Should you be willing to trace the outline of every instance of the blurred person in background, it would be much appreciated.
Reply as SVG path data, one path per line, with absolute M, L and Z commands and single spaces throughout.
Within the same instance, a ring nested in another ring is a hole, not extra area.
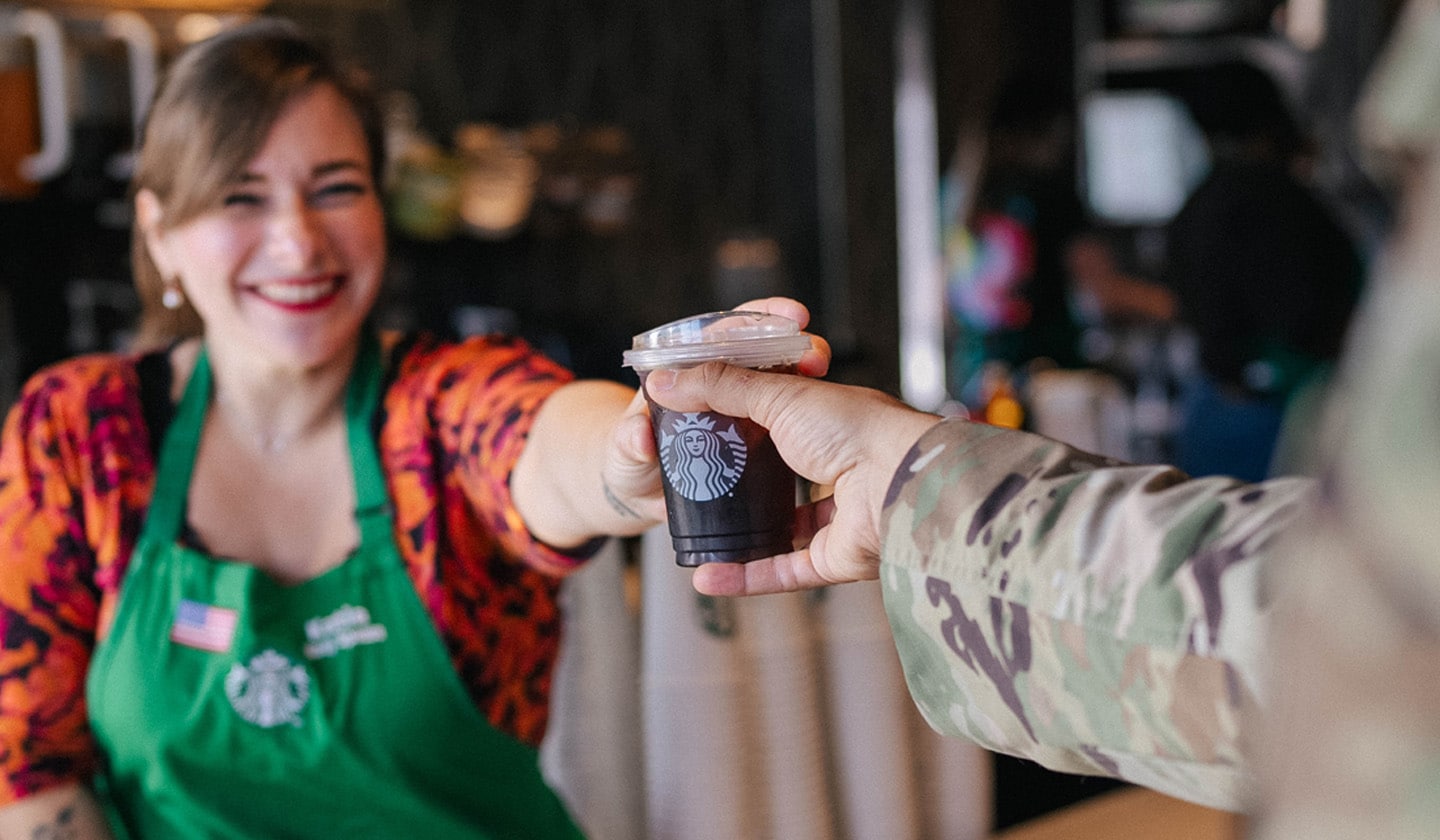
M 1181 372 L 1178 426 L 1173 447 L 1173 462 L 1190 475 L 1227 475 L 1255 482 L 1296 466 L 1294 455 L 1276 456 L 1283 424 L 1291 423 L 1284 453 L 1293 453 L 1308 430 L 1307 402 L 1297 398 L 1321 388 L 1338 356 L 1363 283 L 1364 265 L 1354 240 L 1309 183 L 1309 145 L 1273 79 L 1249 63 L 1224 63 L 1185 74 L 1175 89 L 1205 135 L 1210 167 L 1165 229 L 1165 256 L 1159 278 L 1144 277 L 1121 267 L 1113 252 L 1097 237 L 1078 238 L 1066 252 L 1066 264 L 1077 292 L 1103 319 L 1157 324 L 1178 323 L 1195 337 L 1197 369 Z
M 911 693 L 933 728 L 1061 770 L 1124 778 L 1189 800 L 1251 814 L 1248 832 L 1258 838 L 1431 838 L 1440 822 L 1440 520 L 1433 511 L 1440 494 L 1440 98 L 1440 2 L 1410 0 L 1363 103 L 1360 124 L 1403 195 L 1399 221 L 1376 271 L 1332 384 L 1316 451 L 1318 478 L 1284 477 L 1253 484 L 1226 477 L 1192 478 L 1170 467 L 1120 465 L 1039 436 L 920 413 L 877 391 L 714 365 L 649 376 L 646 391 L 672 410 L 711 409 L 760 421 L 792 467 L 835 493 L 802 511 L 801 550 L 741 566 L 713 565 L 695 570 L 694 587 L 713 595 L 749 595 L 878 577 Z
M 1293 396 L 1323 377 L 1337 357 L 1362 284 L 1363 266 L 1355 242 L 1313 190 L 1304 171 L 1308 158 L 1307 141 L 1273 79 L 1250 64 L 1234 63 L 1195 72 L 1180 93 L 1206 138 L 1211 167 L 1166 228 L 1165 268 L 1160 282 L 1175 295 L 1178 319 L 1192 330 L 1197 340 L 1198 370 L 1183 384 L 1174 463 L 1191 475 L 1228 475 L 1256 482 L 1270 475 L 1282 423 Z

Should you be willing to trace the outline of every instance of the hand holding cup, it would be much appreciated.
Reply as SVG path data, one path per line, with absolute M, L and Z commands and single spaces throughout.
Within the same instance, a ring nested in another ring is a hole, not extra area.
M 718 562 L 741 563 L 790 551 L 792 547 L 797 478 L 781 458 L 764 428 L 748 420 L 705 411 L 675 412 L 650 402 L 650 414 L 660 466 L 670 531 L 680 566 L 694 566 Z M 770 311 L 733 310 L 711 313 L 675 321 L 635 337 L 633 348 L 624 354 L 625 364 L 637 370 L 643 384 L 657 370 L 680 370 L 715 361 L 758 370 L 796 373 L 807 360 L 812 370 L 829 361 L 826 353 L 818 366 L 813 338 L 800 332 L 800 322 Z M 773 299 L 756 303 L 783 310 L 789 302 Z
M 834 490 L 831 496 L 800 506 L 796 513 L 795 550 L 743 564 L 708 564 L 696 569 L 692 583 L 699 592 L 712 595 L 749 595 L 805 589 L 878 577 L 881 546 L 881 516 L 890 482 L 912 444 L 941 418 L 914 409 L 877 390 L 744 369 L 722 364 L 707 364 L 692 369 L 656 371 L 647 379 L 647 398 L 673 411 L 713 411 L 750 419 L 770 430 L 771 440 L 785 461 L 801 476 Z

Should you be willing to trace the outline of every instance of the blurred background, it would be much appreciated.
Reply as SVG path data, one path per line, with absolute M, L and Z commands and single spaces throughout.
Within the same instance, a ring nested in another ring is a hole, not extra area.
M 631 335 L 663 322 L 764 294 L 789 294 L 807 303 L 837 352 L 832 378 L 883 388 L 923 408 L 1039 431 L 1107 455 L 1255 478 L 1304 466 L 1285 441 L 1303 440 L 1311 397 L 1323 383 L 1391 220 L 1392 190 L 1369 176 L 1352 127 L 1352 110 L 1399 9 L 1396 0 L 283 0 L 69 1 L 0 2 L 0 395 L 8 402 L 27 375 L 64 355 L 126 347 L 136 309 L 129 283 L 128 155 L 158 73 L 182 45 L 256 12 L 290 16 L 317 28 L 370 69 L 386 98 L 393 261 L 382 317 L 388 325 L 458 334 L 499 331 L 521 334 L 583 375 L 627 380 L 618 360 Z M 997 758 L 997 828 L 1106 788 Z

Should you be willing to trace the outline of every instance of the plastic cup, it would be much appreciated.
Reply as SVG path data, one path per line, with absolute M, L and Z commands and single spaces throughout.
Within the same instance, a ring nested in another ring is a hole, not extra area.
M 650 413 L 661 464 L 669 527 L 678 565 L 691 567 L 713 562 L 746 562 L 792 551 L 797 477 L 778 455 L 767 430 L 747 419 L 710 412 L 676 412 L 651 402 Z M 794 321 L 780 316 L 744 310 L 707 313 L 673 322 L 634 337 L 632 349 L 623 353 L 625 365 L 636 370 L 643 385 L 649 372 L 660 369 L 684 369 L 715 360 L 751 369 L 792 372 L 811 342 Z

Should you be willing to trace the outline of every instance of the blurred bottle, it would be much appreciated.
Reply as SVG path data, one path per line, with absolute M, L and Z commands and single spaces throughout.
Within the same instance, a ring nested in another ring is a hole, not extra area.
M 386 178 L 387 205 L 392 223 L 404 234 L 419 240 L 438 241 L 454 235 L 460 228 L 461 182 L 465 165 L 418 128 L 418 108 L 412 96 L 403 92 L 391 92 L 383 103 L 388 154 Z
M 529 218 L 536 193 L 540 166 L 527 149 L 524 134 L 487 123 L 465 123 L 456 130 L 454 144 L 463 163 L 459 212 L 466 232 L 479 238 L 493 240 L 508 238 L 518 232 Z
M 0 132 L 0 200 L 31 198 L 39 192 L 39 185 L 21 175 L 21 161 L 39 149 L 36 80 L 35 74 L 16 42 L 0 41 L 0 117 L 6 128 Z
M 1000 361 L 991 361 L 986 364 L 982 376 L 982 407 L 976 419 L 991 425 L 1012 429 L 1022 429 L 1025 417 L 1025 410 L 1019 398 L 1013 373 L 1008 364 Z

